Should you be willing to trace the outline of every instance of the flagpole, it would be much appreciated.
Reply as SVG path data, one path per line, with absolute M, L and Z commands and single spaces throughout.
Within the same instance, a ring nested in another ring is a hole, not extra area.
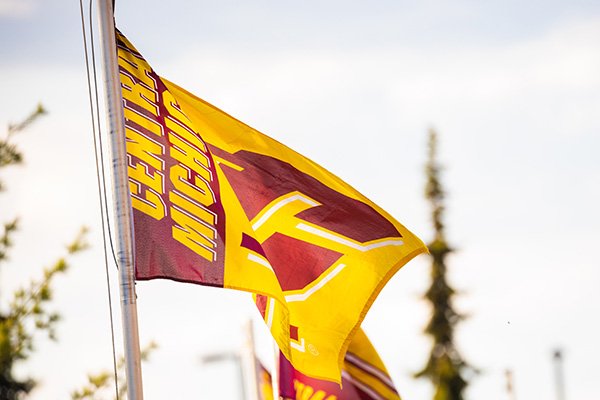
M 278 400 L 281 399 L 279 386 L 280 382 L 280 350 L 277 342 L 273 339 L 273 347 L 274 351 L 275 359 L 274 367 L 271 374 L 271 382 L 273 390 L 273 394 L 274 400 Z M 275 301 L 274 299 L 271 301 Z
M 244 379 L 246 395 L 249 400 L 260 400 L 261 396 L 260 395 L 258 383 L 258 371 L 255 351 L 254 348 L 254 337 L 252 320 L 248 320 L 245 325 L 244 330 L 245 336 L 244 345 L 240 354 L 240 361 L 243 367 L 244 375 Z
M 122 106 L 122 99 L 119 75 L 112 0 L 99 0 L 98 5 L 106 103 L 108 122 L 110 130 L 111 144 L 112 170 L 116 244 L 116 249 L 119 272 L 119 289 L 121 304 L 127 389 L 128 400 L 143 400 L 141 369 L 141 362 L 138 327 L 134 272 L 133 228 L 127 172 L 124 116 Z
M 553 353 L 553 359 L 555 363 L 555 376 L 556 392 L 557 400 L 565 400 L 565 393 L 564 382 L 563 369 L 562 365 L 563 357 L 561 349 L 556 349 Z

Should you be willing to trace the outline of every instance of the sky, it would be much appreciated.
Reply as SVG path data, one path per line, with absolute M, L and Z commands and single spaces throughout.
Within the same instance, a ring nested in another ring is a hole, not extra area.
M 423 194 L 427 130 L 433 126 L 439 133 L 443 183 L 448 193 L 446 213 L 447 237 L 455 252 L 448 260 L 450 281 L 458 291 L 455 305 L 469 317 L 457 327 L 456 341 L 465 359 L 480 370 L 467 388 L 467 399 L 506 400 L 505 370 L 513 371 L 516 398 L 555 398 L 552 352 L 563 349 L 566 400 L 600 399 L 600 290 L 600 270 L 595 252 L 600 240 L 600 4 L 596 1 L 376 1 L 234 1 L 117 1 L 116 23 L 158 73 L 328 168 L 378 204 L 427 242 L 433 235 Z M 21 120 L 41 101 L 50 113 L 15 139 L 26 156 L 25 165 L 2 170 L 0 177 L 8 190 L 0 194 L 0 222 L 19 216 L 21 222 L 9 263 L 0 269 L 0 304 L 5 307 L 12 291 L 36 276 L 57 257 L 83 224 L 90 228 L 91 249 L 72 259 L 72 270 L 56 281 L 53 308 L 62 313 L 55 343 L 40 336 L 31 359 L 19 365 L 18 373 L 39 380 L 31 399 L 63 399 L 86 382 L 86 374 L 111 367 L 111 347 L 101 230 L 78 2 L 51 0 L 0 0 L 0 126 Z M 240 399 L 234 362 L 200 363 L 204 354 L 237 352 L 243 341 L 242 324 L 253 317 L 258 353 L 265 364 L 273 365 L 271 341 L 246 293 L 161 281 L 137 284 L 141 343 L 155 341 L 160 345 L 144 368 L 145 399 Z M 431 399 L 430 384 L 410 377 L 425 364 L 431 342 L 422 333 L 430 311 L 421 297 L 428 284 L 428 258 L 422 255 L 401 269 L 380 294 L 363 325 L 405 399 Z M 112 295 L 116 297 L 116 270 L 111 263 Z

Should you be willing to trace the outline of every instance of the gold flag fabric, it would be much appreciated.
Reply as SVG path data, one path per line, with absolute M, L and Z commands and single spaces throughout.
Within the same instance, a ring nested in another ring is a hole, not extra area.
M 259 360 L 256 360 L 257 370 L 257 383 L 259 395 L 259 400 L 273 400 L 274 398 L 272 381 L 272 377 L 270 372 L 266 368 Z
M 342 385 L 327 381 L 311 378 L 294 369 L 287 359 L 281 353 L 279 360 L 279 398 L 288 400 L 401 400 L 398 392 L 384 364 L 363 330 L 359 329 L 353 339 L 345 356 L 342 374 Z
M 117 32 L 119 64 L 126 126 L 129 182 L 134 218 L 136 280 L 160 278 L 254 292 L 257 305 L 281 350 L 298 370 L 310 376 L 339 382 L 344 354 L 356 328 L 381 289 L 396 271 L 412 258 L 426 249 L 422 242 L 393 218 L 339 178 L 313 162 L 158 75 L 125 37 Z

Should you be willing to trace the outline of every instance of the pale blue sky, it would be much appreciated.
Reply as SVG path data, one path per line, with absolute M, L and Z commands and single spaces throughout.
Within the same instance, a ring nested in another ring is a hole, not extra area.
M 260 130 L 318 161 L 367 195 L 427 241 L 431 233 L 423 195 L 426 130 L 434 125 L 440 133 L 440 157 L 445 166 L 443 179 L 448 191 L 447 218 L 449 240 L 459 251 L 450 258 L 451 280 L 461 292 L 456 306 L 472 316 L 459 327 L 457 340 L 466 358 L 483 371 L 470 386 L 468 399 L 504 400 L 504 369 L 513 368 L 517 398 L 553 398 L 551 351 L 556 346 L 564 347 L 567 400 L 600 398 L 597 380 L 600 373 L 600 294 L 597 289 L 600 273 L 595 251 L 600 239 L 600 5 L 597 1 L 323 2 L 212 2 L 182 1 L 165 6 L 163 1 L 117 1 L 117 24 L 158 72 Z M 32 399 L 61 399 L 85 380 L 85 373 L 110 366 L 96 199 L 78 3 L 53 0 L 0 0 L 0 125 L 19 119 L 40 99 L 51 113 L 18 139 L 27 157 L 27 167 L 2 173 L 11 191 L 0 195 L 0 218 L 22 215 L 22 227 L 13 256 L 14 263 L 2 269 L 2 293 L 31 276 L 58 254 L 57 246 L 68 241 L 82 222 L 93 228 L 94 249 L 78 259 L 74 271 L 57 282 L 57 307 L 65 311 L 57 343 L 42 341 L 32 362 L 22 368 L 42 381 Z M 234 369 L 227 365 L 202 368 L 197 359 L 202 352 L 235 349 L 241 342 L 240 327 L 245 316 L 255 315 L 246 294 L 167 282 L 145 282 L 138 285 L 142 342 L 154 339 L 162 346 L 145 371 L 146 399 L 181 398 L 216 398 L 216 389 L 225 384 L 224 399 L 236 399 Z M 427 399 L 428 383 L 413 380 L 409 375 L 425 363 L 429 342 L 420 332 L 427 319 L 427 308 L 418 298 L 427 286 L 427 258 L 419 258 L 402 269 L 381 294 L 364 323 L 405 399 Z M 256 326 L 261 356 L 269 363 L 269 343 L 262 326 Z

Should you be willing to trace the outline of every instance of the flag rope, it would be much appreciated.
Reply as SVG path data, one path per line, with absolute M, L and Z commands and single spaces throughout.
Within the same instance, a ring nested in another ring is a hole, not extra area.
M 93 132 L 96 163 L 97 184 L 99 191 L 106 215 L 102 220 L 106 225 L 111 252 L 115 264 L 118 269 L 119 266 L 116 256 L 114 247 L 112 230 L 108 213 L 108 207 L 106 177 L 104 155 L 104 146 L 103 142 L 99 116 L 100 114 L 99 105 L 98 82 L 96 68 L 95 48 L 94 41 L 92 17 L 93 13 L 92 8 L 93 4 L 93 0 L 89 0 L 89 9 L 90 43 L 92 63 L 92 76 L 94 84 L 94 93 L 95 115 L 91 112 L 97 127 Z M 88 89 L 90 92 L 90 84 L 88 78 Z M 85 67 L 88 67 L 88 75 L 89 69 L 87 62 Z M 96 136 L 98 141 L 98 145 L 96 145 Z M 100 170 L 101 178 L 99 175 L 98 168 Z M 92 103 L 90 96 L 90 108 Z M 99 163 L 98 160 L 98 152 L 99 154 Z M 102 186 L 102 191 L 99 190 Z M 102 204 L 100 204 L 101 208 L 102 211 Z
M 91 51 L 88 51 L 86 32 L 86 24 L 84 15 L 83 0 L 79 0 L 84 53 L 86 69 L 88 92 L 94 149 L 98 195 L 98 199 L 100 210 L 105 270 L 107 291 L 113 364 L 113 371 L 115 383 L 115 388 L 116 400 L 119 400 L 119 393 L 117 363 L 115 340 L 114 323 L 110 276 L 108 266 L 107 234 L 108 232 L 109 244 L 115 265 L 118 267 L 111 234 L 110 222 L 107 217 L 108 211 L 102 137 L 99 119 L 98 91 L 93 34 L 92 15 L 92 6 L 93 0 L 89 0 L 89 25 L 90 45 Z M 90 74 L 90 64 L 88 54 L 91 52 L 93 74 Z M 92 87 L 91 82 L 92 78 L 94 82 L 94 98 L 92 95 Z M 96 109 L 94 112 L 94 104 Z

